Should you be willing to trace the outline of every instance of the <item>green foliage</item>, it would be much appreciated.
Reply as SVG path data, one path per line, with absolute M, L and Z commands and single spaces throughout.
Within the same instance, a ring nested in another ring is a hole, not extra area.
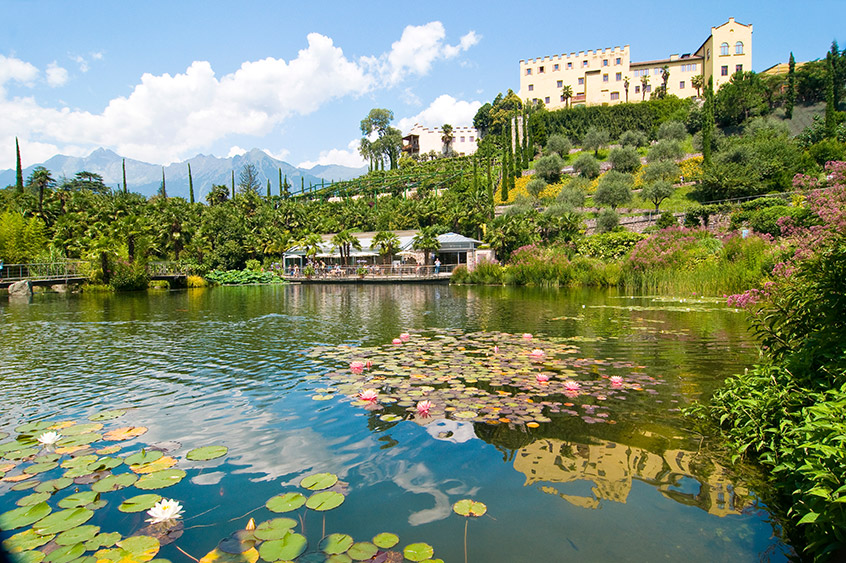
M 681 141 L 685 139 L 687 135 L 687 130 L 684 124 L 679 121 L 671 120 L 663 123 L 659 126 L 657 134 L 658 139 L 676 141 Z
M 275 283 L 282 283 L 282 281 L 275 273 L 249 270 L 229 270 L 225 271 L 217 270 L 213 270 L 206 275 L 206 279 L 214 283 L 222 285 L 270 284 Z
M 557 154 L 563 158 L 567 158 L 568 155 L 572 147 L 570 140 L 564 135 L 560 134 L 549 135 L 545 149 L 546 154 Z
M 583 207 L 586 199 L 585 188 L 582 184 L 578 179 L 574 179 L 563 186 L 556 197 L 556 202 L 564 205 L 572 209 Z
M 598 156 L 598 151 L 609 143 L 611 138 L 608 131 L 594 127 L 590 127 L 584 135 L 582 139 L 582 145 L 586 148 L 594 151 L 594 156 Z
M 604 260 L 616 260 L 621 258 L 627 254 L 638 242 L 646 238 L 646 235 L 641 234 L 628 231 L 618 231 L 586 237 L 576 242 L 577 253 L 584 256 Z
M 718 122 L 723 126 L 730 126 L 739 125 L 751 118 L 767 114 L 770 110 L 767 101 L 767 90 L 761 78 L 755 72 L 738 72 L 733 75 L 728 83 L 722 85 L 715 96 L 715 115 Z
M 581 177 L 591 179 L 598 177 L 600 173 L 600 166 L 598 161 L 591 155 L 586 153 L 583 153 L 578 156 L 573 164 L 573 168 Z
M 664 211 L 660 216 L 656 223 L 657 230 L 665 229 L 669 227 L 678 227 L 678 222 L 674 214 L 668 211 Z
M 561 177 L 561 171 L 564 165 L 564 162 L 558 154 L 551 154 L 538 159 L 535 165 L 535 174 L 544 181 L 549 184 L 557 183 Z
M 634 173 L 640 168 L 641 164 L 639 155 L 634 147 L 620 147 L 611 149 L 608 159 L 611 163 L 614 170 L 625 173 Z
M 450 282 L 456 284 L 503 285 L 505 276 L 505 269 L 498 263 L 484 260 L 477 263 L 472 273 L 463 265 L 457 266 L 453 271 Z
M 547 186 L 547 182 L 542 178 L 538 177 L 539 178 L 532 178 L 526 185 L 526 189 L 529 194 L 534 198 L 538 198 L 540 194 Z
M 619 215 L 612 209 L 606 209 L 601 210 L 596 219 L 596 228 L 599 233 L 608 233 L 616 229 L 619 224 Z
M 672 140 L 661 140 L 650 148 L 647 154 L 647 161 L 651 163 L 663 160 L 679 160 L 684 156 L 684 152 L 679 142 Z
M 632 200 L 632 188 L 634 185 L 634 176 L 613 170 L 611 170 L 602 176 L 599 181 L 596 191 L 593 198 L 596 205 L 601 206 L 609 206 L 614 209 Z
M 122 260 L 117 260 L 110 264 L 111 268 L 110 277 L 110 285 L 117 291 L 136 291 L 146 289 L 150 280 L 147 270 L 144 264 L 138 263 L 132 263 Z
M 642 189 L 641 196 L 644 199 L 651 202 L 655 205 L 655 212 L 659 210 L 660 203 L 665 199 L 671 197 L 675 189 L 671 183 L 663 180 L 658 180 L 648 184 Z
M 827 162 L 834 161 L 842 161 L 846 156 L 846 144 L 839 141 L 835 138 L 826 138 L 812 145 L 808 148 L 808 153 L 819 166 L 824 166 Z
M 48 241 L 46 226 L 40 218 L 34 217 L 25 218 L 20 212 L 7 211 L 0 214 L 0 257 L 6 264 L 30 262 L 46 250 Z
M 641 131 L 633 131 L 630 130 L 623 132 L 619 139 L 620 145 L 624 147 L 631 147 L 638 148 L 647 146 L 648 142 L 647 135 Z

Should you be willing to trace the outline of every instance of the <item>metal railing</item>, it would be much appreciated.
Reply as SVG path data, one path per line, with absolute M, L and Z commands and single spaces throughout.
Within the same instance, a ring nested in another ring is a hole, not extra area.
M 349 279 L 438 279 L 450 276 L 456 265 L 450 265 L 432 266 L 402 265 L 332 266 L 326 266 L 326 268 L 316 268 L 314 273 L 310 276 L 306 276 L 304 268 L 285 268 L 284 277 L 290 279 L 324 279 L 328 280 Z M 364 272 L 359 271 L 363 268 Z
M 152 277 L 177 276 L 184 276 L 186 273 L 178 262 L 168 261 L 150 261 L 147 265 L 148 274 Z
M 36 281 L 63 280 L 83 278 L 87 276 L 85 269 L 87 263 L 83 261 L 64 261 L 60 262 L 31 263 L 27 264 L 3 264 L 0 268 L 0 279 L 4 282 L 10 282 L 26 280 Z

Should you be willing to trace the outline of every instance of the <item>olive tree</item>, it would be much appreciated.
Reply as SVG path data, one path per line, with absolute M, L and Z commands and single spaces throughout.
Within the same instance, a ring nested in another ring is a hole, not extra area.
M 559 182 L 561 177 L 561 171 L 564 165 L 564 162 L 558 154 L 550 154 L 550 155 L 539 158 L 535 166 L 535 175 L 542 179 L 549 184 L 553 184 Z
M 600 180 L 594 195 L 594 202 L 599 206 L 608 206 L 615 210 L 620 205 L 630 202 L 632 199 L 632 188 L 634 184 L 634 176 L 613 170 L 606 173 Z
M 611 150 L 608 159 L 611 163 L 614 170 L 626 173 L 634 173 L 641 167 L 640 157 L 634 147 L 619 147 Z

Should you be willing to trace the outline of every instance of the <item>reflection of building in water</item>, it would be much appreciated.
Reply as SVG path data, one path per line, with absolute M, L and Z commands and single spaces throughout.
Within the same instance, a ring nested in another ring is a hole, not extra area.
M 748 502 L 745 497 L 745 490 L 732 486 L 726 469 L 694 452 L 679 450 L 667 450 L 661 455 L 637 448 L 613 442 L 594 444 L 583 444 L 552 439 L 542 439 L 520 449 L 514 459 L 514 468 L 526 475 L 526 485 L 538 483 L 566 483 L 585 480 L 593 482 L 592 496 L 568 495 L 551 486 L 541 487 L 544 492 L 555 494 L 577 506 L 588 508 L 598 508 L 602 499 L 625 503 L 631 489 L 633 478 L 653 485 L 667 497 L 678 502 L 698 507 L 719 517 L 740 513 Z M 696 480 L 696 486 L 692 492 L 686 485 L 685 478 Z

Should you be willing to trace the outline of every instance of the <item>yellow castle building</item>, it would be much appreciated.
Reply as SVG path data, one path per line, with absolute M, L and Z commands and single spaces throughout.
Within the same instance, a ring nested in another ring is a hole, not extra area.
M 663 84 L 663 73 L 668 70 L 667 93 L 683 98 L 700 95 L 693 83 L 695 76 L 700 76 L 704 86 L 712 76 L 715 90 L 729 81 L 734 72 L 751 70 L 752 58 L 752 25 L 744 25 L 731 18 L 719 27 L 712 27 L 709 37 L 692 53 L 671 55 L 665 59 L 636 62 L 631 61 L 630 45 L 599 50 L 575 52 L 520 61 L 520 99 L 541 102 L 549 109 L 556 109 L 571 105 L 606 105 L 645 100 Z

